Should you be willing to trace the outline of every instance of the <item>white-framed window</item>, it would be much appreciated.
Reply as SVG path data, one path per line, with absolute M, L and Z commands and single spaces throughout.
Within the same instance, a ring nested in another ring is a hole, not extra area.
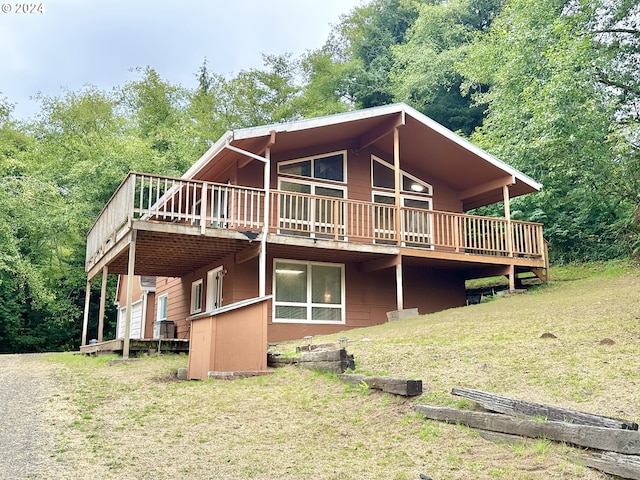
M 227 272 L 222 266 L 210 270 L 207 274 L 206 304 L 206 308 L 208 312 L 222 307 L 223 303 L 223 279 Z
M 274 262 L 273 287 L 274 285 L 273 322 L 288 323 L 345 324 L 345 279 L 344 264 L 277 259 Z
M 157 297 L 157 310 L 156 321 L 161 321 L 167 319 L 168 296 L 168 294 L 164 294 Z
M 371 159 L 371 170 L 372 188 L 376 189 L 395 190 L 395 181 L 394 166 L 373 155 L 372 154 Z M 416 177 L 401 170 L 401 192 L 408 193 L 415 195 L 432 195 L 432 186 L 428 183 L 423 181 Z
M 202 309 L 203 280 L 201 279 L 192 282 L 191 291 L 190 313 L 192 314 L 201 313 Z
M 278 163 L 278 174 L 292 176 L 310 178 L 319 180 L 346 183 L 347 175 L 347 164 L 346 160 L 347 152 L 344 150 L 324 154 L 286 161 Z

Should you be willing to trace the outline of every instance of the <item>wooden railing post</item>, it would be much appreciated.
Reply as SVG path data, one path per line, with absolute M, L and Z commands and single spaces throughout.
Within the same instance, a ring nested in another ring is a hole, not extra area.
M 506 229 L 507 249 L 509 258 L 514 256 L 514 242 L 512 224 L 510 214 L 510 207 L 509 186 L 505 185 L 503 188 L 503 192 L 504 206 L 506 222 Z
M 333 214 L 334 222 L 333 220 L 334 234 L 334 240 L 338 240 L 339 238 L 340 220 L 338 213 L 339 215 L 339 201 L 334 199 L 333 204 Z
M 453 229 L 454 244 L 455 252 L 460 252 L 460 227 L 461 217 L 457 216 L 452 217 Z
M 137 182 L 137 175 L 133 172 L 130 177 L 130 193 L 129 191 L 130 197 L 130 207 L 128 214 L 128 221 L 130 222 L 134 216 L 133 213 L 135 210 L 135 197 L 136 197 L 135 193 Z
M 201 234 L 205 235 L 206 232 L 207 220 L 208 202 L 207 201 L 208 183 L 204 182 L 202 185 L 201 201 L 200 214 L 200 222 Z

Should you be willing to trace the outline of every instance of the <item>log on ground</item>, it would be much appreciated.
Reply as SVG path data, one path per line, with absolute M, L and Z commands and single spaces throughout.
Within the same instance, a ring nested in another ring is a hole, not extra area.
M 422 380 L 411 380 L 400 378 L 373 376 L 368 376 L 357 374 L 343 374 L 338 377 L 351 385 L 358 385 L 362 382 L 366 383 L 369 388 L 404 396 L 416 396 L 422 394 Z
M 636 480 L 640 480 L 640 457 L 633 455 L 626 455 L 613 452 L 604 452 L 600 454 L 585 456 L 578 459 L 580 463 L 608 474 L 615 475 L 622 478 Z
M 549 421 L 567 422 L 575 424 L 621 429 L 638 430 L 638 424 L 631 421 L 612 418 L 543 404 L 535 403 L 472 389 L 460 387 L 454 387 L 451 393 L 471 400 L 479 404 L 485 409 L 500 413 L 516 416 L 535 418 L 544 418 Z
M 543 438 L 589 448 L 634 455 L 640 454 L 640 433 L 636 431 L 572 424 L 563 422 L 547 421 L 539 421 L 524 419 L 518 419 L 496 413 L 488 413 L 463 410 L 447 407 L 423 405 L 416 405 L 415 410 L 423 414 L 427 418 L 454 424 L 462 424 L 472 428 L 493 431 L 534 438 Z

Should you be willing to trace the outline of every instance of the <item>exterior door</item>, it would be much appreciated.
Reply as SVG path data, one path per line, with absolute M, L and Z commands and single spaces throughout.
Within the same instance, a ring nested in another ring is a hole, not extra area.
M 342 239 L 344 235 L 344 213 L 341 201 L 336 207 L 335 202 L 345 197 L 345 192 L 344 188 L 320 184 L 281 180 L 280 185 L 280 191 L 299 193 L 305 195 L 281 195 L 279 210 L 279 223 L 282 233 L 304 235 L 319 238 L 326 238 L 335 236 L 335 228 L 339 229 L 338 234 Z M 324 198 L 316 198 L 317 195 Z
M 431 203 L 430 199 L 402 196 L 403 207 L 402 218 L 403 242 L 406 246 L 416 246 L 420 247 L 433 248 L 432 228 L 433 216 L 430 212 L 431 208 Z
M 432 228 L 433 218 L 430 198 L 401 195 L 402 208 L 401 217 L 402 245 L 433 248 Z M 397 242 L 395 219 L 395 197 L 389 193 L 373 192 L 374 208 L 374 238 L 376 243 L 393 243 Z
M 143 302 L 139 301 L 132 304 L 132 311 L 130 329 L 130 338 L 143 338 L 141 334 L 142 332 L 142 320 Z M 121 308 L 118 323 L 118 332 L 117 339 L 124 339 L 126 322 L 126 306 Z

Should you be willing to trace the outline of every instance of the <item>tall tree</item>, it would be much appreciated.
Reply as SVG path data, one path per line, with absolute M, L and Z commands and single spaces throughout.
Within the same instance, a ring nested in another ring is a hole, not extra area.
M 127 116 L 138 130 L 134 135 L 148 143 L 151 151 L 156 153 L 158 164 L 151 172 L 175 175 L 181 174 L 199 154 L 203 153 L 197 143 L 187 133 L 189 129 L 189 119 L 186 111 L 188 103 L 189 93 L 187 89 L 181 86 L 173 85 L 161 77 L 156 70 L 148 66 L 145 69 L 139 68 L 133 70 L 141 75 L 141 79 L 129 82 L 119 90 L 118 105 L 126 111 Z
M 393 66 L 391 73 L 392 86 L 395 99 L 408 103 L 435 120 L 451 129 L 470 135 L 477 126 L 481 125 L 485 106 L 473 104 L 471 95 L 476 90 L 486 89 L 486 85 L 476 84 L 473 90 L 468 89 L 463 96 L 461 88 L 463 78 L 456 68 L 456 64 L 463 59 L 468 45 L 480 35 L 487 32 L 493 20 L 502 8 L 503 0 L 453 0 L 446 2 L 424 3 L 420 5 L 418 17 L 408 30 L 406 36 L 406 41 L 392 46 Z
M 458 67 L 466 74 L 465 86 L 470 89 L 480 84 L 491 85 L 487 92 L 476 93 L 477 102 L 488 104 L 487 119 L 474 136 L 474 140 L 490 151 L 545 183 L 543 193 L 515 202 L 514 209 L 520 208 L 524 217 L 544 220 L 546 234 L 550 237 L 554 259 L 565 261 L 609 258 L 624 253 L 624 244 L 618 240 L 625 235 L 627 210 L 610 188 L 615 176 L 607 138 L 618 107 L 607 91 L 598 85 L 594 68 L 598 63 L 598 47 L 579 3 L 561 0 L 509 0 L 491 27 L 489 34 L 478 39 Z
M 390 74 L 393 63 L 393 46 L 404 42 L 406 32 L 417 16 L 418 0 L 375 0 L 356 8 L 338 24 L 323 50 L 324 55 L 329 54 L 332 61 L 340 67 L 330 70 L 341 76 L 338 83 L 340 89 L 336 94 L 338 99 L 348 100 L 355 108 L 365 108 L 388 104 L 394 102 L 394 95 L 391 87 Z M 327 69 L 326 61 L 317 65 Z M 318 79 L 327 78 L 319 75 Z M 322 56 L 314 59 L 321 60 Z

